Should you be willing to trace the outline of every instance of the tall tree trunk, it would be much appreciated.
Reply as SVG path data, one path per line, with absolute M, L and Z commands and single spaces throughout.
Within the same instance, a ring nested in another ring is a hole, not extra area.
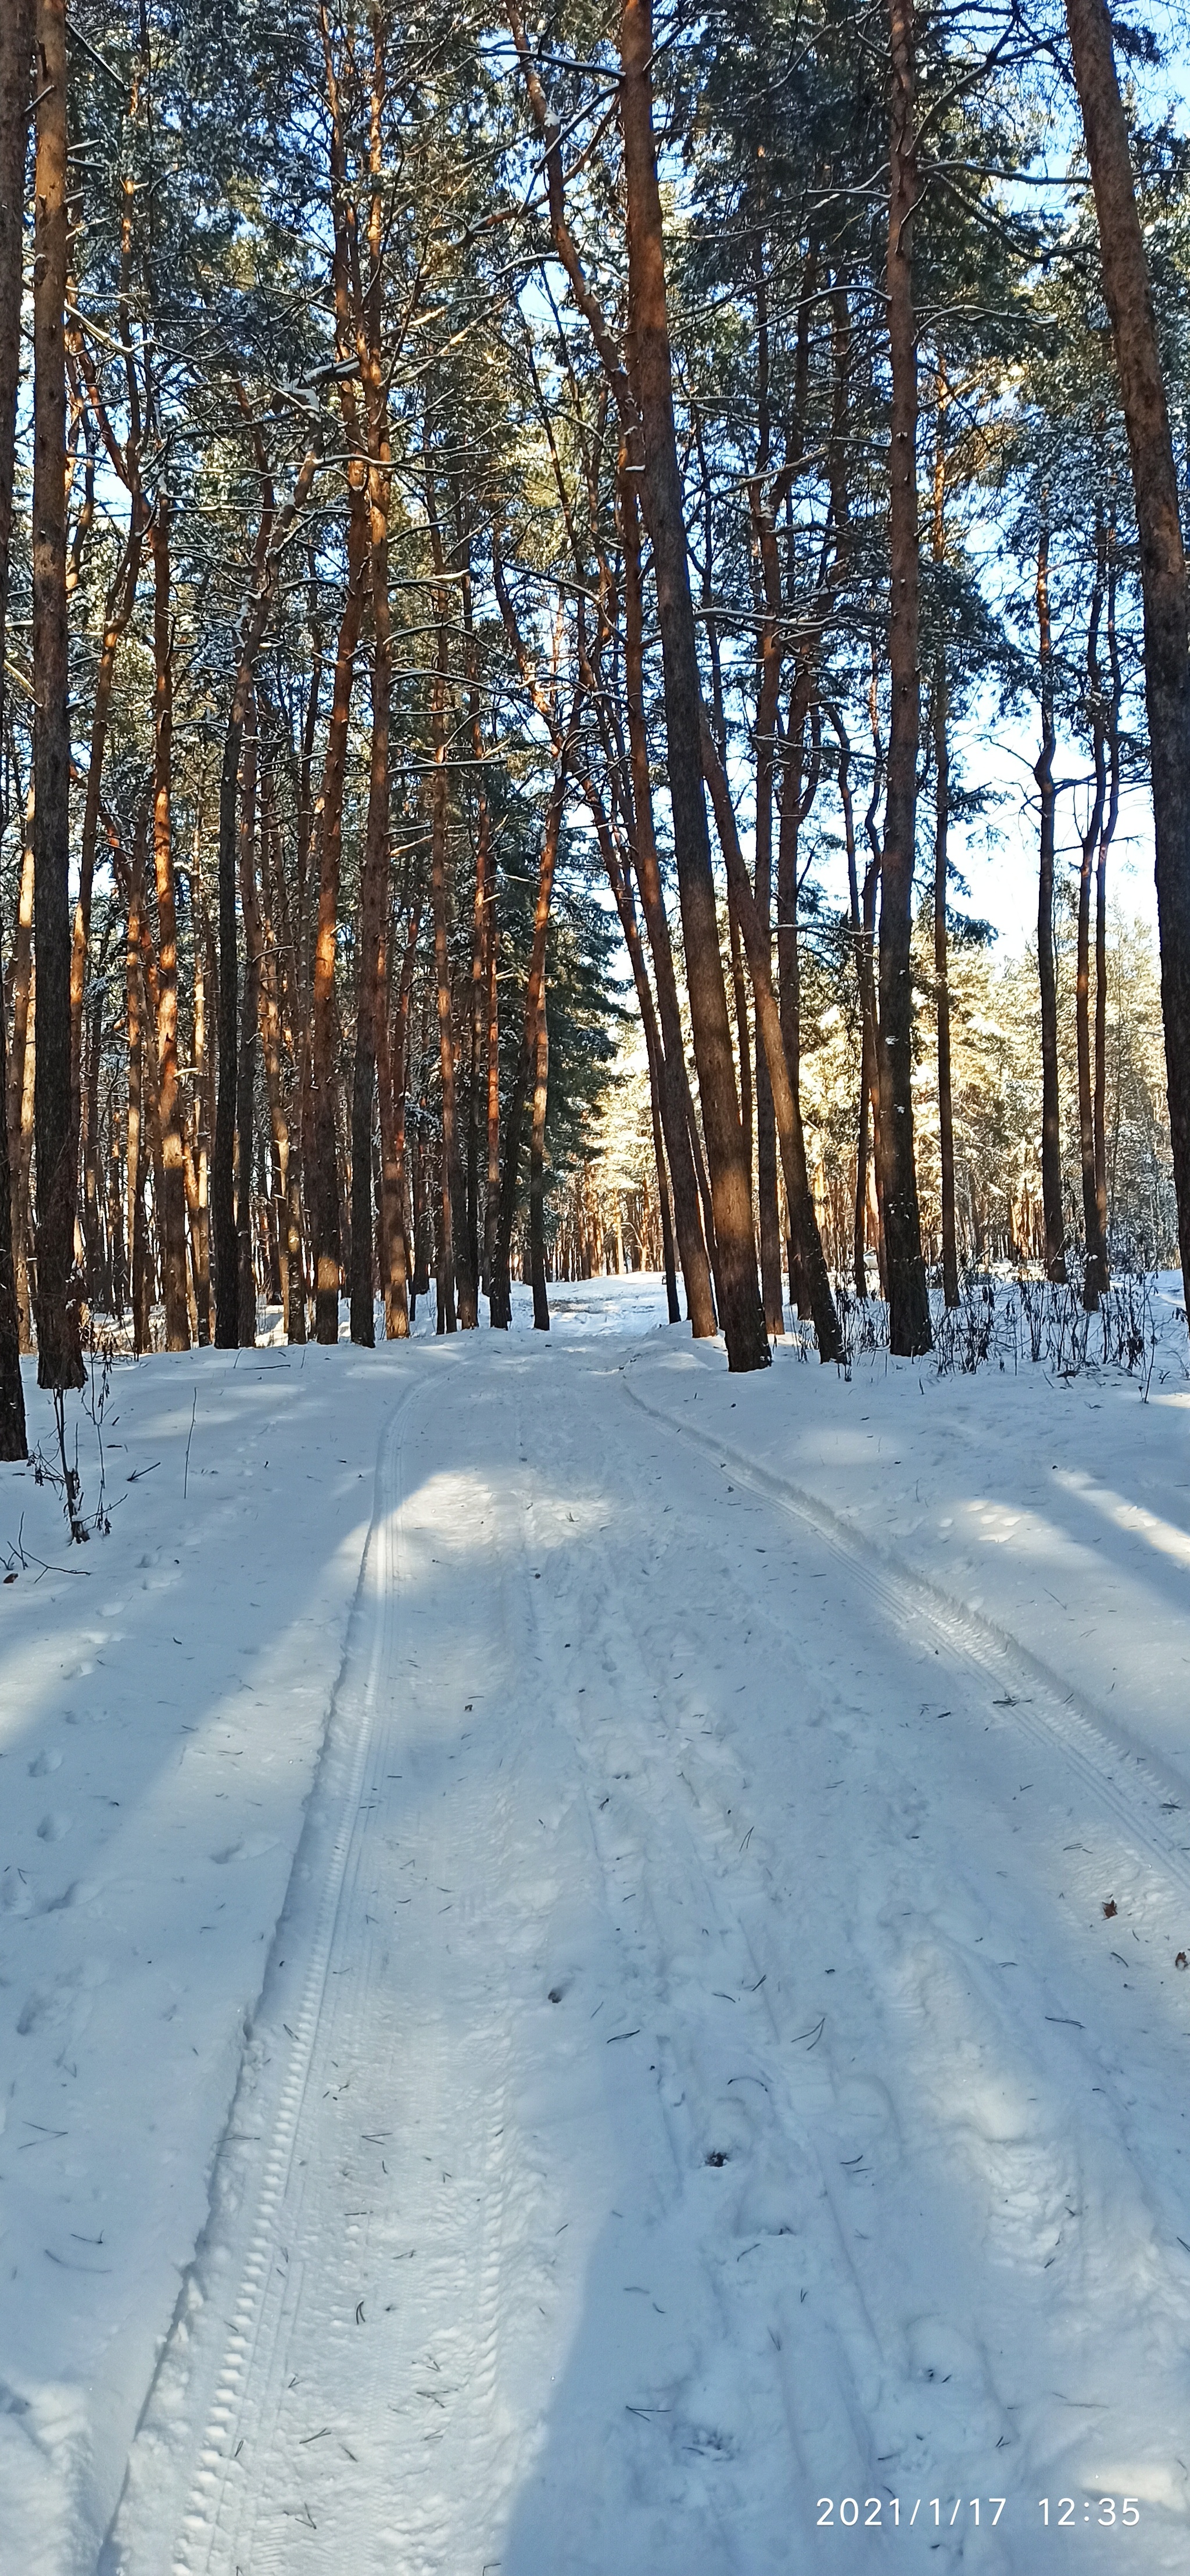
M 492 845 L 491 818 L 485 782 L 485 750 L 478 688 L 470 686 L 468 708 L 476 793 L 475 887 L 473 911 L 466 1180 L 467 1258 L 478 1323 L 478 1296 L 488 1277 L 488 1264 L 481 1250 L 479 1206 L 480 1143 L 485 1111 L 480 1085 L 489 979 L 488 911 L 494 891 L 495 860 Z M 474 684 L 476 669 L 473 614 L 471 543 L 460 494 L 456 486 L 455 509 L 462 560 L 461 597 L 470 673 Z
M 209 1217 L 209 1165 L 213 1121 L 211 1113 L 212 1081 L 207 1024 L 208 990 L 215 991 L 218 978 L 210 972 L 214 962 L 214 946 L 207 914 L 199 857 L 199 828 L 196 824 L 190 894 L 194 956 L 193 991 L 194 1137 L 193 1142 L 194 1202 L 191 1214 L 191 1245 L 198 1343 L 204 1347 L 211 1343 L 211 1283 Z
M 1153 300 L 1131 166 L 1127 125 L 1115 66 L 1110 17 L 1104 0 L 1066 0 L 1066 13 L 1099 228 L 1104 284 L 1130 451 L 1140 550 L 1167 1081 L 1184 1293 L 1190 1306 L 1190 604 L 1168 404 L 1161 370 Z
M 266 815 L 262 838 L 262 889 L 265 913 L 264 956 L 267 1008 L 262 1014 L 262 1031 L 270 1084 L 270 1108 L 279 1178 L 278 1243 L 287 1343 L 303 1347 L 307 1339 L 302 1206 L 302 1150 L 307 1030 L 299 968 L 300 935 L 295 936 L 270 764 Z M 287 1083 L 283 1073 L 283 1043 L 292 1073 Z
M 781 787 L 778 850 L 777 948 L 780 1021 L 784 1052 L 800 1126 L 800 1010 L 799 855 L 800 833 L 816 795 L 820 771 L 820 720 L 816 706 L 813 710 L 813 745 L 809 764 L 805 760 L 805 731 L 814 691 L 814 669 L 807 653 L 801 660 L 791 692 Z M 804 1317 L 812 1311 L 813 1301 L 808 1280 L 801 1270 L 798 1229 L 792 1229 L 790 1249 L 791 1299 Z
M 37 1007 L 36 979 L 31 962 L 25 1009 L 25 1024 L 21 1056 L 22 1078 L 17 1101 L 17 1147 L 14 1159 L 14 1266 L 22 1351 L 33 1352 L 34 1346 L 32 1278 L 34 1259 L 32 1210 L 32 1184 L 35 1113 L 36 1031 Z
M 239 1258 L 235 1211 L 235 1180 L 239 1026 L 236 904 L 238 786 L 242 740 L 252 689 L 256 659 L 276 590 L 282 550 L 309 493 L 319 459 L 321 434 L 316 432 L 304 458 L 289 503 L 276 515 L 272 483 L 258 431 L 254 440 L 262 487 L 261 513 L 254 556 L 254 583 L 239 630 L 236 678 L 224 744 L 220 782 L 218 865 L 219 976 L 218 1011 L 218 1086 L 212 1178 L 213 1233 L 216 1270 L 216 1345 L 235 1348 L 240 1326 Z
M 146 1238 L 145 1173 L 146 1164 L 143 1105 L 144 1041 L 144 1000 L 141 945 L 144 880 L 144 827 L 138 820 L 129 888 L 126 963 L 127 1063 L 127 1124 L 126 1145 L 127 1223 L 134 1353 L 141 1355 L 151 1347 L 149 1282 Z
M 646 516 L 652 541 L 662 649 L 669 782 L 694 1046 L 713 1203 L 721 1308 L 730 1370 L 741 1371 L 767 1366 L 771 1358 L 758 1286 L 750 1176 L 745 1160 L 718 930 L 714 879 L 702 776 L 699 676 L 673 404 L 671 359 L 667 321 L 663 227 L 652 124 L 651 75 L 653 44 L 651 0 L 624 0 L 621 19 L 621 103 L 627 200 L 632 371 L 643 431 Z
M 699 1203 L 699 1185 L 690 1139 L 691 1108 L 684 1053 L 680 1004 L 654 831 L 650 761 L 644 702 L 644 633 L 640 525 L 636 487 L 629 470 L 620 475 L 625 595 L 625 691 L 629 747 L 633 855 L 653 962 L 662 1045 L 660 1065 L 661 1107 L 674 1202 L 674 1218 L 692 1336 L 709 1339 L 717 1330 L 708 1254 Z
M 37 984 L 35 1111 L 37 1170 L 37 1281 L 38 1383 L 57 1392 L 83 1383 L 77 1290 L 72 1280 L 77 1183 L 71 1110 L 69 840 L 70 749 L 66 583 L 67 457 L 64 325 L 67 278 L 67 76 L 65 0 L 36 0 L 37 72 L 34 303 L 33 623 L 34 721 L 34 926 Z
M 120 1117 L 114 1084 L 109 1096 L 109 1143 L 107 1177 L 107 1206 L 112 1308 L 118 1322 L 123 1323 L 128 1294 L 128 1283 L 120 1137 Z
M 391 944 L 386 942 L 384 992 L 378 1004 L 377 1059 L 382 1168 L 381 1209 L 382 1267 L 387 1339 L 409 1338 L 408 1294 L 409 1250 L 406 1233 L 405 1105 L 410 997 L 421 917 L 420 897 L 413 905 L 401 965 L 395 1012 L 390 1013 L 389 999 Z
M 1038 553 L 1036 593 L 1038 621 L 1042 742 L 1034 772 L 1039 792 L 1038 962 L 1041 1026 L 1042 1086 L 1041 1164 L 1045 1268 L 1047 1279 L 1060 1284 L 1066 1279 L 1062 1193 L 1057 1008 L 1053 923 L 1056 794 L 1053 771 L 1055 739 L 1053 655 L 1049 595 L 1049 542 L 1048 499 L 1045 495 Z
M 1109 775 L 1107 809 L 1099 846 L 1096 871 L 1096 991 L 1095 998 L 1093 1120 L 1096 1201 L 1103 1285 L 1109 1285 L 1109 1253 L 1106 1157 L 1107 1012 L 1107 924 L 1106 881 L 1108 856 L 1118 820 L 1121 781 L 1120 718 L 1123 685 L 1116 614 L 1117 560 L 1114 496 L 1108 533 L 1107 578 L 1107 629 L 1110 684 L 1107 720 Z
M 99 1092 L 104 996 L 102 973 L 91 1001 L 84 1101 L 81 1224 L 84 1249 L 85 1296 L 90 1308 L 107 1303 L 103 1288 L 103 1252 L 98 1163 Z
M 159 986 L 148 905 L 145 896 L 149 817 L 147 811 L 139 824 L 138 862 L 140 874 L 140 952 L 143 1038 L 142 1089 L 143 1114 L 142 1137 L 146 1135 L 153 1178 L 153 1228 L 145 1224 L 146 1317 L 158 1293 L 163 1264 L 160 1216 L 164 1200 L 164 1164 L 158 1077 Z
M 500 1172 L 499 1017 L 498 973 L 498 924 L 494 852 L 489 859 L 489 881 L 485 908 L 486 1040 L 486 1066 L 487 1084 L 486 1117 L 487 1167 L 485 1206 L 483 1270 L 489 1302 L 489 1323 L 493 1320 L 491 1310 L 493 1271 L 499 1212 Z
M 236 1073 L 238 1049 L 238 977 L 236 876 L 236 833 L 239 769 L 247 686 L 237 684 L 224 742 L 220 787 L 217 891 L 218 927 L 217 1053 L 217 1097 L 211 1182 L 213 1248 L 215 1261 L 215 1346 L 229 1348 L 238 1347 L 238 1283 L 235 1211 Z
M 882 844 L 879 822 L 886 772 L 886 754 L 880 731 L 877 651 L 873 644 L 868 697 L 869 726 L 872 740 L 872 770 L 869 796 L 863 824 L 870 857 L 863 880 L 862 915 L 864 935 L 860 953 L 866 978 L 870 1065 L 869 1100 L 873 1144 L 872 1177 L 874 1190 L 880 1294 L 888 1302 L 888 1283 L 883 1201 L 882 1159 L 880 1149 L 880 1109 L 879 1018 L 877 984 L 877 915 L 882 869 Z
M 674 1245 L 659 1100 L 659 1087 L 654 1045 L 649 1045 L 650 1101 L 664 1272 L 666 1288 L 668 1322 L 674 1326 L 681 1320 L 676 1273 Z
M 753 1060 L 747 1001 L 747 977 L 736 908 L 728 886 L 729 947 L 736 1030 L 736 1052 L 739 1069 L 741 1113 L 745 1157 L 750 1175 L 753 1171 L 755 1130 Z M 762 1229 L 762 1284 L 764 1273 L 763 1228 Z
M 634 905 L 631 880 L 621 861 L 599 791 L 587 771 L 580 772 L 580 784 L 593 819 L 609 882 L 618 911 L 631 964 L 646 1046 L 663 1252 L 667 1292 L 668 1319 L 672 1324 L 681 1321 L 674 1264 L 674 1247 L 664 1146 L 662 1105 L 664 1073 L 661 1038 Z M 743 1002 L 743 1026 L 747 1028 L 746 995 Z
M 262 745 L 260 790 L 259 887 L 253 871 L 251 932 L 245 915 L 246 936 L 254 947 L 258 963 L 259 1032 L 272 1155 L 272 1187 L 269 1197 L 270 1240 L 286 1341 L 304 1341 L 304 1329 L 294 1333 L 291 1306 L 289 1199 L 291 1139 L 282 1086 L 282 1023 L 277 925 L 278 904 L 276 890 L 281 867 L 271 748 Z M 299 1255 L 293 1307 L 301 1305 L 299 1226 Z
M 857 1296 L 863 1301 L 867 1295 L 866 1254 L 871 1140 L 877 1083 L 876 1054 L 876 1006 L 873 954 L 873 921 L 879 859 L 878 850 L 866 873 L 861 904 L 854 808 L 850 782 L 851 745 L 840 715 L 832 705 L 827 711 L 839 742 L 838 784 L 843 815 L 848 875 L 850 921 L 854 951 L 861 1030 L 861 1061 L 853 1231 L 853 1273 Z
M 487 886 L 492 867 L 489 804 L 480 778 L 476 840 L 476 872 L 473 914 L 467 1141 L 466 1206 L 469 1267 L 478 1295 L 481 1279 L 479 1168 L 482 1109 L 480 1078 L 484 1038 L 487 944 L 486 936 Z M 478 759 L 483 756 L 477 709 L 473 713 L 473 741 Z
M 541 1000 L 545 980 L 546 946 L 565 793 L 569 750 L 577 722 L 577 704 L 551 789 L 544 830 L 524 1010 L 522 1042 L 511 1096 L 506 1113 L 504 1156 L 490 1300 L 490 1324 L 507 1330 L 511 1323 L 511 1245 L 516 1212 L 523 1117 L 537 1063 Z
M 727 780 L 704 715 L 702 730 L 702 750 L 726 866 L 736 896 L 752 981 L 755 1010 L 767 1061 L 786 1188 L 791 1233 L 823 1363 L 843 1358 L 842 1335 L 826 1267 L 808 1175 L 800 1110 L 785 1047 L 777 999 L 772 988 L 769 937 L 754 898 L 740 848 Z
M 951 1026 L 947 908 L 949 873 L 948 841 L 950 812 L 949 695 L 945 638 L 940 639 L 935 655 L 931 706 L 935 771 L 934 946 L 939 1120 L 943 1293 L 947 1309 L 959 1306 L 955 1186 Z M 946 418 L 950 393 L 942 360 L 938 364 L 934 484 L 933 558 L 936 568 L 945 564 Z
M 918 394 L 912 263 L 914 213 L 919 193 L 915 122 L 914 0 L 890 0 L 890 187 L 886 290 L 891 370 L 889 489 L 891 714 L 880 909 L 878 1058 L 880 1090 L 879 1148 L 883 1172 L 883 1203 L 889 1299 L 890 1350 L 899 1355 L 918 1356 L 933 1345 L 920 1227 L 913 1134 L 911 934 L 919 738 L 919 553 L 916 457 Z
M 245 930 L 245 960 L 236 1066 L 236 1234 L 237 1342 L 240 1347 L 254 1347 L 256 1339 L 256 1288 L 252 1226 L 252 1191 L 255 1138 L 255 1084 L 260 972 L 259 923 L 255 890 L 255 856 L 258 750 L 256 706 L 250 699 L 244 736 L 239 825 L 239 866 L 241 905 Z
M 339 1087 L 336 1042 L 335 982 L 338 910 L 342 859 L 342 821 L 355 653 L 359 637 L 367 556 L 367 519 L 361 486 L 352 485 L 348 533 L 348 581 L 336 650 L 330 714 L 319 808 L 319 895 L 312 989 L 312 1041 L 313 1149 L 308 1185 L 311 1243 L 315 1274 L 316 1338 L 321 1344 L 337 1343 L 342 1250 L 336 1136 L 336 1103 Z
M 755 1066 L 756 1154 L 762 1300 L 767 1333 L 776 1338 L 784 1334 L 782 1261 L 777 1186 L 777 1142 L 773 1099 L 765 1049 L 758 1030 Z M 771 861 L 773 769 L 771 741 L 766 750 L 758 740 L 755 880 L 757 908 L 763 930 L 769 927 L 771 919 Z M 744 1012 L 740 1039 L 741 1093 L 747 1076 L 747 1018 Z M 738 941 L 736 899 L 729 885 L 730 924 Z M 745 1119 L 745 1147 L 750 1175 L 752 1158 L 749 1122 Z
M 949 772 L 948 688 L 944 648 L 935 657 L 932 698 L 935 776 L 935 828 L 933 912 L 941 1189 L 942 1262 L 944 1299 L 947 1309 L 957 1309 L 960 1303 L 957 1256 L 951 1026 L 947 909 L 948 876 Z
M 164 490 L 159 490 L 151 537 L 154 577 L 154 812 L 153 835 L 158 931 L 158 1095 L 162 1142 L 164 1195 L 158 1218 L 161 1241 L 166 1347 L 174 1352 L 190 1347 L 187 1289 L 186 1210 L 178 1070 L 178 982 L 176 906 L 171 814 L 173 693 L 170 617 L 170 501 Z
M 135 603 L 144 528 L 143 503 L 138 486 L 134 484 L 132 517 L 125 556 L 106 603 L 103 638 L 93 701 L 89 758 L 80 843 L 79 891 L 74 916 L 71 959 L 72 1115 L 75 1131 L 79 1132 L 82 1031 L 95 856 L 100 814 L 101 791 L 117 650 L 131 619 Z
M 442 1128 L 442 1232 L 443 1318 L 446 1331 L 474 1329 L 478 1323 L 477 1285 L 471 1263 L 465 1185 L 458 1131 L 454 1033 L 448 939 L 448 899 L 449 777 L 447 731 L 449 675 L 449 594 L 443 586 L 436 594 L 437 647 L 431 702 L 432 779 L 431 784 L 431 879 L 438 1014 Z M 441 576 L 447 568 L 436 508 L 430 460 L 426 458 L 426 505 L 435 570 Z
M 1083 1301 L 1086 1312 L 1098 1312 L 1101 1293 L 1107 1286 L 1105 1247 L 1100 1239 L 1092 1053 L 1090 977 L 1092 888 L 1105 829 L 1108 786 L 1107 763 L 1107 719 L 1099 652 L 1099 640 L 1106 593 L 1107 561 L 1107 521 L 1100 499 L 1096 513 L 1096 563 L 1088 620 L 1087 651 L 1087 690 L 1092 739 L 1093 795 L 1081 841 L 1076 936 L 1076 1046 L 1080 1163 L 1085 1252 Z
M 372 1348 L 375 1336 L 374 1313 L 373 1138 L 376 1052 L 376 1012 L 390 882 L 389 765 L 392 653 L 388 560 L 389 461 L 387 421 L 379 394 L 370 407 L 378 416 L 371 422 L 368 497 L 373 637 L 371 754 L 364 862 L 361 882 L 356 993 L 356 1036 L 352 1096 L 352 1135 L 350 1333 L 354 1343 Z
M 548 1066 L 549 1050 L 546 984 L 543 975 L 538 998 L 534 1054 L 534 1079 L 530 1167 L 530 1257 L 534 1330 L 550 1330 L 550 1321 L 546 1281 L 544 1202 L 545 1129 L 548 1098 Z
M 771 936 L 773 805 L 783 644 L 781 578 L 772 504 L 765 490 L 771 442 L 768 296 L 762 242 L 758 237 L 754 250 L 758 344 L 758 468 L 750 486 L 751 517 L 763 595 L 763 612 L 758 641 L 759 676 L 755 736 L 755 898 L 762 931 Z M 777 1338 L 784 1332 L 782 1261 L 777 1179 L 777 1143 L 773 1101 L 765 1050 L 758 1030 L 755 1065 L 756 1150 L 761 1284 L 766 1330 Z M 730 883 L 728 908 L 732 911 L 733 967 L 738 943 Z M 745 1152 L 751 1174 L 751 1137 L 744 1107 Z M 716 733 L 716 749 L 723 758 L 724 740 L 721 725 Z M 746 1055 L 741 1041 L 741 1097 Z
M 457 1129 L 452 1001 L 448 941 L 447 894 L 448 834 L 448 785 L 446 727 L 446 697 L 448 654 L 445 593 L 439 593 L 437 608 L 437 657 L 433 687 L 431 722 L 434 767 L 431 785 L 431 879 L 441 1092 L 442 1146 L 442 1230 L 439 1313 L 443 1330 L 453 1333 L 457 1322 L 455 1292 L 460 1253 L 465 1273 L 465 1207 Z
M 33 0 L 10 0 L 0 20 L 0 741 L 3 737 L 6 625 L 13 505 L 16 406 L 20 367 L 20 320 L 27 113 L 31 87 L 33 31 Z M 20 1332 L 14 1257 L 3 975 L 0 970 L 0 1463 L 21 1460 L 27 1455 L 26 1421 L 20 1366 Z
M 33 870 L 32 795 L 30 791 L 25 821 L 12 972 L 12 1050 L 7 1072 L 7 1120 L 14 1275 L 20 1350 L 27 1353 L 34 1348 L 29 1273 L 31 1241 L 31 1187 L 35 1061 L 35 992 L 33 962 Z

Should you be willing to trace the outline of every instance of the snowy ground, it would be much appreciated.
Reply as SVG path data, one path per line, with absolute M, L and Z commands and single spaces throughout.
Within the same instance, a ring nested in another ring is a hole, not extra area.
M 552 1334 L 433 1338 L 403 1349 L 197 1354 L 118 1370 L 105 1419 L 112 1535 L 66 1551 L 51 1489 L 0 1469 L 0 1543 L 27 1556 L 0 1597 L 0 2567 L 27 2576 L 340 2576 L 733 2576 L 911 2567 L 1175 2571 L 1190 2565 L 1190 1977 L 1174 1963 L 1190 1949 L 1190 1379 L 1172 1304 L 1147 1403 L 1127 1378 L 1009 1370 L 949 1379 L 877 1356 L 844 1380 L 783 1350 L 764 1378 L 729 1379 L 721 1353 L 666 1328 L 656 1281 L 559 1289 Z M 49 1453 L 49 1417 L 31 1389 L 32 1434 Z

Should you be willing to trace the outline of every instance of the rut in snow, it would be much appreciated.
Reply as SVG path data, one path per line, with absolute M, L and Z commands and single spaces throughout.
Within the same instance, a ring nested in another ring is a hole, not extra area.
M 707 1458 L 663 1418 L 684 1382 L 656 1371 L 644 1416 L 605 1350 L 577 1348 L 435 1369 L 434 1411 L 415 1393 L 390 1434 L 337 1719 L 215 2179 L 210 2224 L 143 2419 L 104 2565 L 121 2576 L 372 2568 L 446 2572 L 499 2561 L 503 2576 L 667 2576 L 870 2564 L 865 2533 L 819 2529 L 820 2498 L 1008 2497 L 997 2524 L 931 2527 L 931 2563 L 1029 2571 L 1040 2564 L 1036 2498 L 1050 2490 L 1146 2494 L 1129 2562 L 1148 2573 L 1183 2563 L 1183 2503 L 1174 2472 L 1190 2320 L 1166 1994 L 1154 1967 L 1176 1919 L 1175 1860 L 1147 1793 L 1072 1716 L 1004 1683 L 1013 1653 L 857 1561 L 807 1507 Z M 1089 1947 L 1084 1923 L 1109 1875 L 1134 1896 L 1136 1966 Z M 921 2536 L 884 2521 L 888 2563 L 921 2564 Z M 1111 2532 L 1086 2529 L 1080 2564 L 1113 2567 Z

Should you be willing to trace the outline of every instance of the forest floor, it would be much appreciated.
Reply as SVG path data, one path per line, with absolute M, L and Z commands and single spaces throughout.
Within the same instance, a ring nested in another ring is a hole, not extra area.
M 31 2576 L 730 2576 L 904 2568 L 1182 2572 L 1190 2562 L 1190 1972 L 1190 1455 L 1186 1334 L 1169 1298 L 1150 1380 L 1022 1365 L 960 1378 L 870 1355 L 846 1379 L 783 1350 L 765 1377 L 729 1378 L 721 1352 L 664 1327 L 656 1281 L 558 1290 L 553 1328 L 389 1348 L 194 1354 L 117 1368 L 103 1416 L 112 1534 L 66 1550 L 57 1495 L 30 1470 L 0 1469 L 0 1542 L 16 1576 L 0 1596 L 0 2569 Z M 82 1418 L 85 1509 L 98 1498 L 94 1433 Z M 31 1435 L 50 1455 L 50 1414 L 30 1383 Z

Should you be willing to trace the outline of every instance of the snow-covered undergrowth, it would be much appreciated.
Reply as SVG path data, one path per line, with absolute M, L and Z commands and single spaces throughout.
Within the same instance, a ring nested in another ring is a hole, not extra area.
M 1123 1370 L 1017 1365 L 950 1374 L 857 1351 L 849 1380 L 782 1347 L 771 1372 L 742 1380 L 665 1318 L 661 1284 L 641 1277 L 558 1288 L 548 1342 L 515 1291 L 515 1333 L 378 1350 L 210 1352 L 117 1367 L 104 1423 L 111 1534 L 71 1550 L 52 1487 L 0 1470 L 0 1849 L 0 2568 L 31 2576 L 244 2569 L 457 2571 L 503 2561 L 503 2576 L 697 2576 L 935 2564 L 1171 2571 L 1190 2560 L 1190 2196 L 1185 2113 L 1190 2004 L 1190 1399 L 1185 1328 L 1167 1280 L 1147 1397 Z M 892 2498 L 963 2493 L 962 2517 L 892 2541 Z M 821 2494 L 883 2497 L 882 2539 L 818 2526 Z M 1141 2499 L 1127 2540 L 1082 2511 L 1100 2493 Z M 1079 2499 L 1075 2539 L 1039 2522 L 1045 2493 Z M 50 1450 L 49 1407 L 28 1381 L 31 1437 Z M 995 2529 L 971 2523 L 973 2496 L 1009 2496 Z M 287 2286 L 305 2208 L 304 2288 Z

